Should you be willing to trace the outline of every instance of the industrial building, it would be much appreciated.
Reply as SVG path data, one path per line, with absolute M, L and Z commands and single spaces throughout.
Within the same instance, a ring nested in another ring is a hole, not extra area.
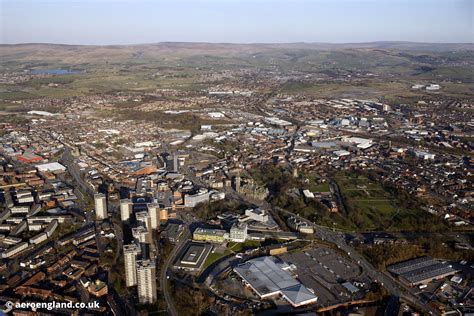
M 454 274 L 458 272 L 448 264 L 439 261 L 430 257 L 421 257 L 419 258 L 413 259 L 389 266 L 387 270 L 398 277 L 403 282 L 411 286 L 414 286 L 422 284 L 427 284 L 434 280 L 441 279 Z
M 262 299 L 279 295 L 285 298 L 293 307 L 297 307 L 313 303 L 316 303 L 317 299 L 316 295 L 297 280 L 288 271 L 289 267 L 286 263 L 280 262 L 274 257 L 266 256 L 252 259 L 235 267 L 234 270 L 253 291 Z

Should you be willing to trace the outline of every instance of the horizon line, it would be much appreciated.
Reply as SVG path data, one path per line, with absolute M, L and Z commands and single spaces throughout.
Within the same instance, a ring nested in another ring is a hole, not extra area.
M 392 40 L 377 40 L 375 41 L 347 42 L 308 42 L 304 41 L 290 42 L 221 42 L 199 41 L 167 41 L 125 44 L 74 44 L 50 42 L 31 42 L 9 43 L 0 43 L 0 46 L 15 46 L 38 45 L 72 46 L 98 46 L 102 47 L 111 46 L 134 46 L 149 45 L 172 44 L 198 44 L 221 45 L 294 45 L 298 44 L 311 45 L 352 45 L 375 44 L 380 44 L 384 43 L 391 44 L 413 44 L 436 45 L 474 45 L 474 42 L 426 42 L 414 41 Z

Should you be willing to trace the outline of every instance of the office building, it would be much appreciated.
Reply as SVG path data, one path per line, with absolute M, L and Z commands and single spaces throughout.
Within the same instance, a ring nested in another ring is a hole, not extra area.
M 155 263 L 151 260 L 141 260 L 137 262 L 137 278 L 138 292 L 139 304 L 151 304 L 157 302 L 157 296 L 156 273 L 156 268 Z
M 94 195 L 96 219 L 101 220 L 107 218 L 107 206 L 106 197 L 104 194 L 98 193 Z

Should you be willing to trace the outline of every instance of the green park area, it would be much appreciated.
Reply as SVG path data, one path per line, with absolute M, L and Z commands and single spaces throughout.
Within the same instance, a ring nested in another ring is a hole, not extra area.
M 396 198 L 390 193 L 384 190 L 384 188 L 378 183 L 373 182 L 362 176 L 350 177 L 340 176 L 335 179 L 340 189 L 344 199 L 347 203 L 349 208 L 353 207 L 362 210 L 368 218 L 374 218 L 378 215 L 383 217 L 395 215 L 397 211 Z
M 418 201 L 413 197 L 401 196 L 396 192 L 385 187 L 379 183 L 368 179 L 367 177 L 354 175 L 338 175 L 333 180 L 338 184 L 347 213 L 347 218 L 361 230 L 391 230 L 396 231 L 429 230 L 435 230 L 443 226 L 441 222 L 420 208 Z
M 311 185 L 310 191 L 315 192 L 330 192 L 330 188 L 329 183 L 322 183 L 320 184 L 316 184 L 312 186 Z

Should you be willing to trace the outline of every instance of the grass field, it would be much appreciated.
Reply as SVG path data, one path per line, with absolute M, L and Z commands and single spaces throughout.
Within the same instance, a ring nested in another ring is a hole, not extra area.
M 222 258 L 231 254 L 232 253 L 231 250 L 227 249 L 222 253 L 210 253 L 208 257 L 206 259 L 203 266 L 203 271 L 212 264 L 218 260 Z
M 258 241 L 247 241 L 243 243 L 231 242 L 229 242 L 228 247 L 228 249 L 236 253 L 240 252 L 243 250 L 251 248 L 256 248 L 261 246 L 261 243 Z
M 307 182 L 305 188 L 311 191 L 312 192 L 329 192 L 330 190 L 329 182 L 320 183 L 321 181 L 320 177 L 311 173 L 309 173 L 304 175 L 305 181 Z
M 369 229 L 373 229 L 384 228 L 391 225 L 393 217 L 397 215 L 399 211 L 396 198 L 388 192 L 379 184 L 371 181 L 364 177 L 350 177 L 340 176 L 335 178 L 344 200 L 346 207 L 353 217 L 361 222 L 355 224 L 363 224 Z
M 367 178 L 362 176 L 355 176 L 339 175 L 334 178 L 339 187 L 348 213 L 345 219 L 349 221 L 354 225 L 356 230 L 364 231 L 373 230 L 402 231 L 441 231 L 447 228 L 440 218 L 430 214 L 413 204 L 414 200 L 409 202 L 407 196 L 400 197 L 384 188 L 381 184 L 371 181 Z
M 330 190 L 330 188 L 329 183 L 324 183 L 318 184 L 314 183 L 310 185 L 308 189 L 312 192 L 329 192 Z

